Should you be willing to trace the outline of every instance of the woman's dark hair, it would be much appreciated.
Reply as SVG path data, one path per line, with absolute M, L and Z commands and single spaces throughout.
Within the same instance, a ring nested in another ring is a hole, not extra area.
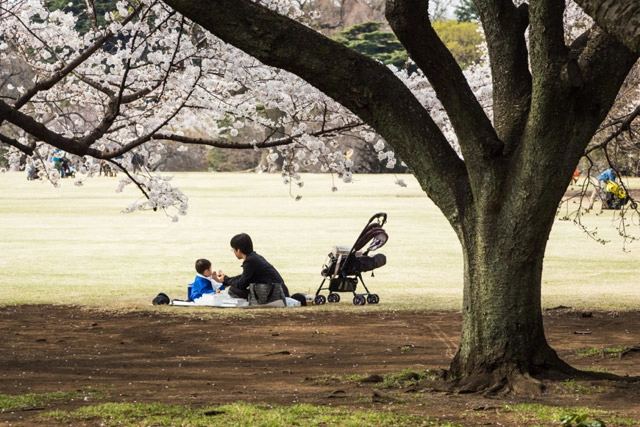
M 230 244 L 233 249 L 240 250 L 243 254 L 247 255 L 253 252 L 253 246 L 252 241 L 249 235 L 245 233 L 241 233 L 232 237 Z
M 195 266 L 196 272 L 200 274 L 204 274 L 204 271 L 211 268 L 212 265 L 210 261 L 206 259 L 198 259 L 195 264 Z

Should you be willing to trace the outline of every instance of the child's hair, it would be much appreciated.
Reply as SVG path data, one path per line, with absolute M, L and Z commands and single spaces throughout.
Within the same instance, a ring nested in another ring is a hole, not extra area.
M 243 254 L 248 255 L 253 252 L 253 246 L 252 241 L 249 235 L 245 233 L 241 233 L 232 237 L 230 242 L 230 246 L 234 249 L 239 249 Z
M 204 274 L 205 270 L 210 269 L 212 265 L 210 261 L 206 259 L 198 259 L 195 263 L 195 268 L 197 273 L 202 274 Z

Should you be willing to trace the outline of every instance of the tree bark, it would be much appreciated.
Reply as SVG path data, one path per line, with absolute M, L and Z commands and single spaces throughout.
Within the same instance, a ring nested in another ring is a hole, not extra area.
M 615 37 L 628 48 L 637 54 L 640 54 L 640 3 L 636 0 L 575 0 L 578 5 L 602 28 Z

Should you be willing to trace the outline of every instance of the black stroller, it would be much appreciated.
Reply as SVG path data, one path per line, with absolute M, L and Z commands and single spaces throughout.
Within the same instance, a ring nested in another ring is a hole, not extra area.
M 636 201 L 631 198 L 624 187 L 612 181 L 607 181 L 605 189 L 605 197 L 603 202 L 604 208 L 608 209 L 619 210 L 631 200 L 630 208 L 634 210 L 638 207 Z
M 329 254 L 321 272 L 323 280 L 315 295 L 314 304 L 323 306 L 326 302 L 335 303 L 340 302 L 340 292 L 353 292 L 353 304 L 359 306 L 368 304 L 376 304 L 380 301 L 378 295 L 370 293 L 363 280 L 362 273 L 376 269 L 386 264 L 386 257 L 382 254 L 377 254 L 369 257 L 369 252 L 377 250 L 387 242 L 388 236 L 382 227 L 387 221 L 387 213 L 377 213 L 370 219 L 353 246 L 335 246 Z M 365 293 L 356 293 L 358 281 L 362 283 Z M 326 297 L 320 293 L 324 290 L 328 290 L 330 294 Z M 369 245 L 365 251 L 361 251 L 368 243 Z M 323 286 L 328 282 L 328 288 Z

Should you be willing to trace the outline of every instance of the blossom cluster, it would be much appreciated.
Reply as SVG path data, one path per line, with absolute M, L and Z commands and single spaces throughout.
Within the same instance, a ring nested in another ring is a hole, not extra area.
M 188 207 L 188 197 L 177 187 L 170 185 L 171 177 L 156 175 L 145 177 L 138 175 L 136 180 L 136 184 L 144 192 L 146 197 L 130 205 L 123 210 L 124 214 L 140 210 L 151 210 L 156 211 L 159 209 L 165 212 L 175 211 L 174 215 L 169 215 L 173 222 L 177 222 L 180 216 L 186 215 Z M 130 178 L 121 179 L 117 188 L 116 192 L 122 192 L 125 186 L 134 184 Z

